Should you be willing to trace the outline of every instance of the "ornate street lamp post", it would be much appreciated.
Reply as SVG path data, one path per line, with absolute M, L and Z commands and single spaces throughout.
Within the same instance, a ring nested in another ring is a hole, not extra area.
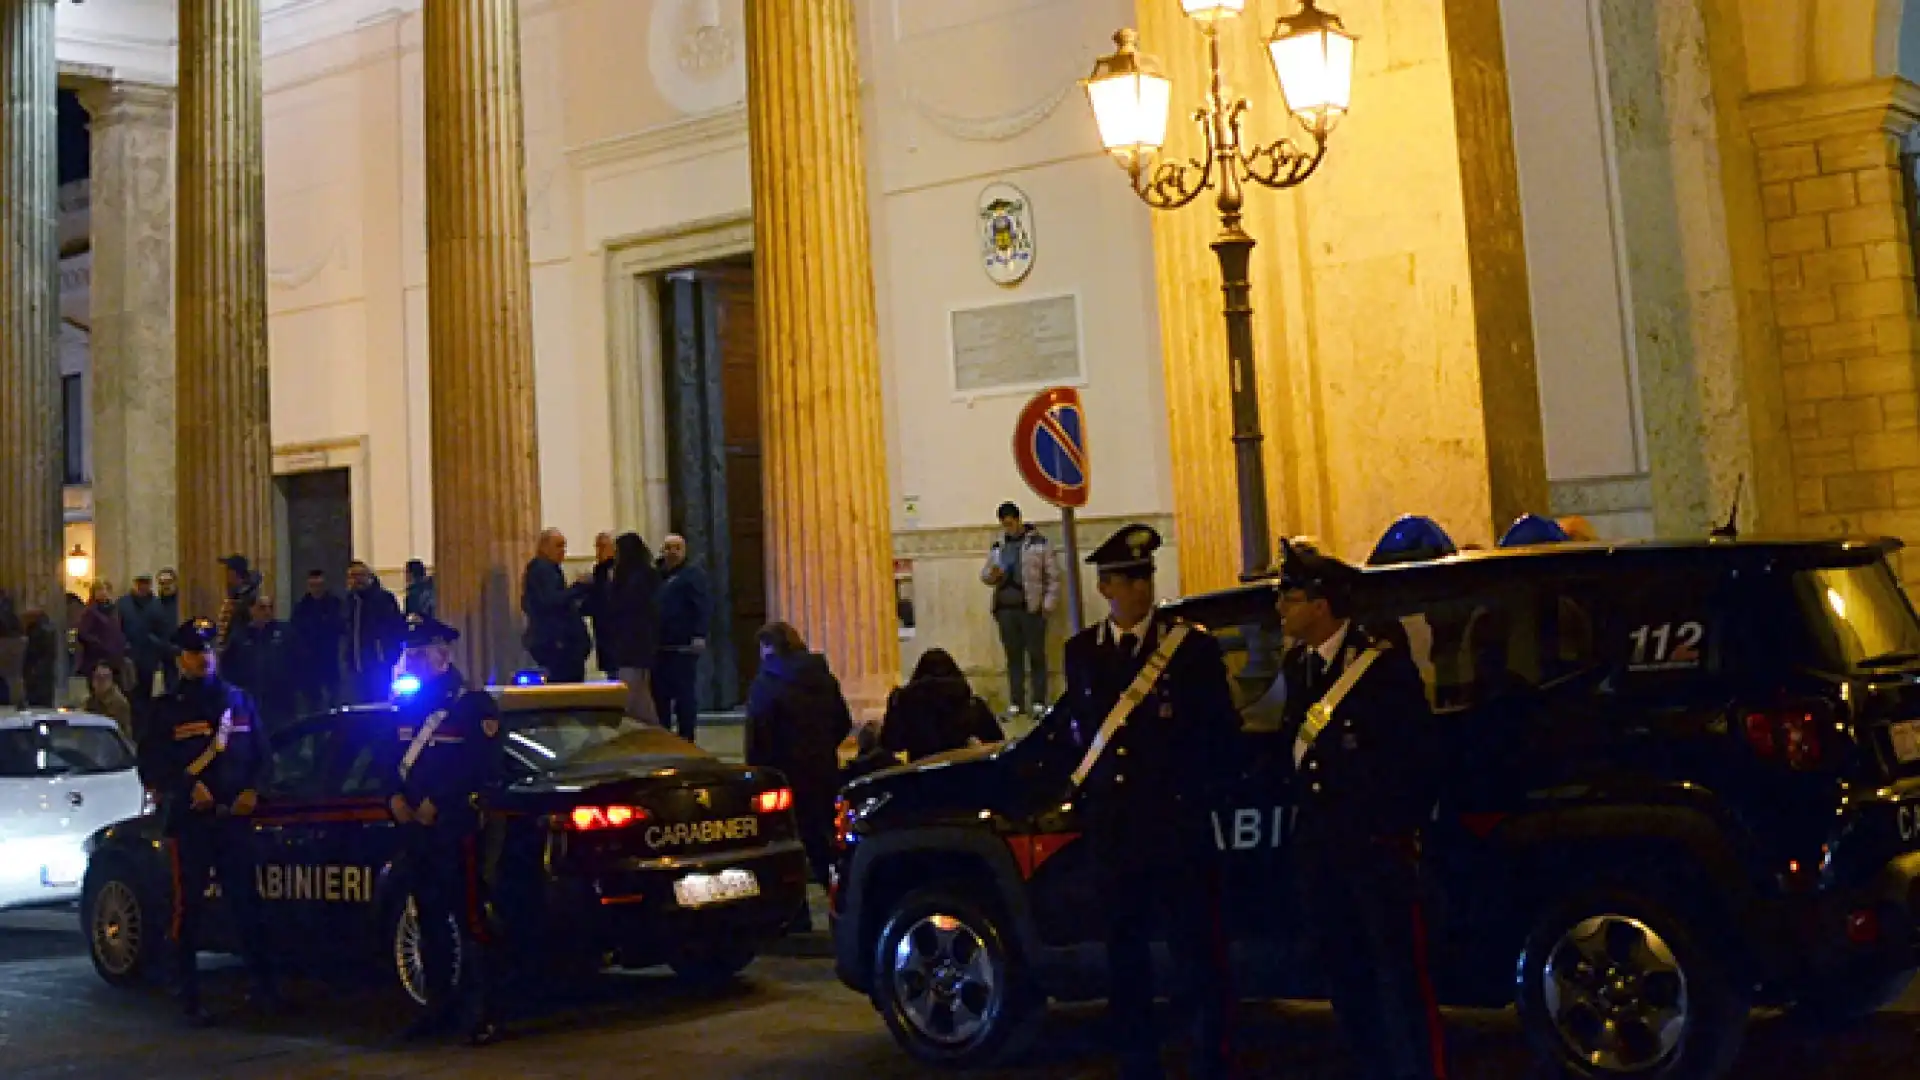
M 1339 19 L 1305 0 L 1298 14 L 1280 19 L 1266 47 L 1289 110 L 1311 141 L 1307 148 L 1284 136 L 1266 145 L 1245 145 L 1241 127 L 1249 102 L 1232 96 L 1223 77 L 1219 37 L 1221 21 L 1241 14 L 1246 0 L 1181 0 L 1185 12 L 1198 22 L 1206 38 L 1211 69 L 1210 91 L 1204 104 L 1191 115 L 1205 138 L 1204 156 L 1186 161 L 1155 160 L 1164 143 L 1172 89 L 1154 57 L 1138 52 L 1136 31 L 1126 28 L 1115 34 L 1116 53 L 1101 58 L 1084 84 L 1105 148 L 1128 174 L 1135 193 L 1153 209 L 1172 210 L 1187 206 L 1208 190 L 1215 191 L 1221 229 L 1212 246 L 1221 264 L 1232 398 L 1243 574 L 1251 576 L 1268 568 L 1272 562 L 1254 350 L 1249 268 L 1254 239 L 1241 227 L 1245 187 L 1249 182 L 1276 189 L 1292 188 L 1312 175 L 1326 154 L 1328 136 L 1349 106 L 1355 38 L 1345 32 Z

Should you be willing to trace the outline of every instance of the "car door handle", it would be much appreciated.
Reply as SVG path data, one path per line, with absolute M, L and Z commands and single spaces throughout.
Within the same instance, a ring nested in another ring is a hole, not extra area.
M 83 806 L 85 802 L 84 794 L 78 790 L 69 792 L 67 797 L 69 805 L 74 808 L 79 808 Z

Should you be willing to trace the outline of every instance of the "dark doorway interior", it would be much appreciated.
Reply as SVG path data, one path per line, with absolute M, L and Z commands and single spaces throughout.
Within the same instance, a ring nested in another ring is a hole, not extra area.
M 758 662 L 755 635 L 767 616 L 757 329 L 753 268 L 748 258 L 675 272 L 662 278 L 660 298 L 665 338 L 665 402 L 669 429 L 670 509 L 675 531 L 687 537 L 691 557 L 705 565 L 714 590 L 708 654 L 702 666 L 702 707 L 711 711 L 738 707 Z
M 353 558 L 350 471 L 344 467 L 277 476 L 274 481 L 285 507 L 285 531 L 280 538 L 284 555 L 276 604 L 284 616 L 305 586 L 307 572 L 316 569 L 324 570 L 333 589 L 343 591 L 346 565 Z

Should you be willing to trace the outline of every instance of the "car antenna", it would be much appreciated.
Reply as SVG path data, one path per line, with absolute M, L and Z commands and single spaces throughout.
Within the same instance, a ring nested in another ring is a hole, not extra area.
M 1736 489 L 1727 521 L 1722 525 L 1713 529 L 1710 534 L 1713 538 L 1730 540 L 1737 539 L 1739 534 L 1738 525 L 1738 517 L 1740 501 L 1744 486 L 1744 474 L 1741 474 L 1736 485 Z

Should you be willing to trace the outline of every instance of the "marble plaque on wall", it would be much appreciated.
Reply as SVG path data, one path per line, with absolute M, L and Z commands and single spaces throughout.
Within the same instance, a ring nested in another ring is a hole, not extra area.
M 955 391 L 961 395 L 1016 391 L 1083 381 L 1077 294 L 1069 294 L 1025 301 L 953 310 L 950 321 Z

